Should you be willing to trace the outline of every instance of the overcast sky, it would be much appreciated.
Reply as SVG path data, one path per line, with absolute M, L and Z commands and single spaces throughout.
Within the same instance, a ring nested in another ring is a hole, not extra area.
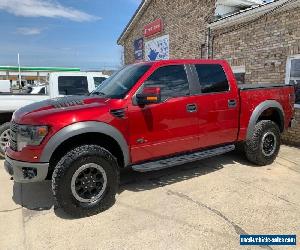
M 1 32 L 0 41 L 0 65 L 17 65 L 17 53 L 20 52 L 21 62 L 21 66 L 54 66 L 77 67 L 84 69 L 106 68 L 117 67 L 120 63 L 121 49 L 116 43 L 117 39 L 139 4 L 141 0 L 0 0 L 0 28 Z

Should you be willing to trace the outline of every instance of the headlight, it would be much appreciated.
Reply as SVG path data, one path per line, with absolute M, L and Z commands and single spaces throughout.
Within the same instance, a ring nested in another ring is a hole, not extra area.
M 23 125 L 19 125 L 17 136 L 17 139 L 18 151 L 20 151 L 25 147 L 28 145 L 29 145 L 33 146 L 40 145 L 42 141 L 48 133 L 48 127 L 46 126 L 37 126 Z

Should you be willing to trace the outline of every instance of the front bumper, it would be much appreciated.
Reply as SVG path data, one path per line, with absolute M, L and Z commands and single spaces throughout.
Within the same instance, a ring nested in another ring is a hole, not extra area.
M 9 175 L 13 176 L 15 182 L 23 183 L 38 182 L 42 181 L 46 179 L 48 173 L 49 163 L 34 163 L 18 161 L 12 159 L 7 156 L 5 158 L 4 167 L 6 171 L 7 171 Z

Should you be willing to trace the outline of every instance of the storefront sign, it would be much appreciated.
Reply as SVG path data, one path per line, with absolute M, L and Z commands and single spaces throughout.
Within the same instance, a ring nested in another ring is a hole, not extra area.
M 144 59 L 144 42 L 143 38 L 139 38 L 134 41 L 134 56 L 136 61 L 140 61 Z
M 165 35 L 152 40 L 146 42 L 145 45 L 145 56 L 146 61 L 165 60 L 169 59 L 169 35 Z
M 150 36 L 161 32 L 162 30 L 163 24 L 162 19 L 158 19 L 153 22 L 149 24 L 144 27 L 144 35 L 145 37 L 149 37 Z

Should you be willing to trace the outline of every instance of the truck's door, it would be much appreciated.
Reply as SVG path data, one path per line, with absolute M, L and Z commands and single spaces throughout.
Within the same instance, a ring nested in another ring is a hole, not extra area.
M 195 102 L 195 98 L 190 95 L 189 83 L 185 66 L 181 65 L 171 65 L 159 67 L 144 83 L 138 92 L 144 87 L 160 87 L 161 91 L 161 102 L 157 104 L 153 104 L 142 107 L 134 104 L 130 106 L 128 111 L 129 119 L 129 137 L 131 148 L 131 154 L 133 163 L 150 159 L 157 158 L 180 152 L 192 150 L 198 147 L 198 135 L 199 131 L 198 118 Z
M 238 90 L 233 74 L 230 74 L 231 71 L 228 65 L 224 63 L 225 64 L 199 64 L 191 65 L 192 70 L 196 76 L 195 80 L 198 87 L 198 94 L 195 95 L 196 100 L 195 101 L 198 110 L 199 124 L 199 147 L 206 147 L 233 142 L 237 139 L 239 122 L 239 105 Z

